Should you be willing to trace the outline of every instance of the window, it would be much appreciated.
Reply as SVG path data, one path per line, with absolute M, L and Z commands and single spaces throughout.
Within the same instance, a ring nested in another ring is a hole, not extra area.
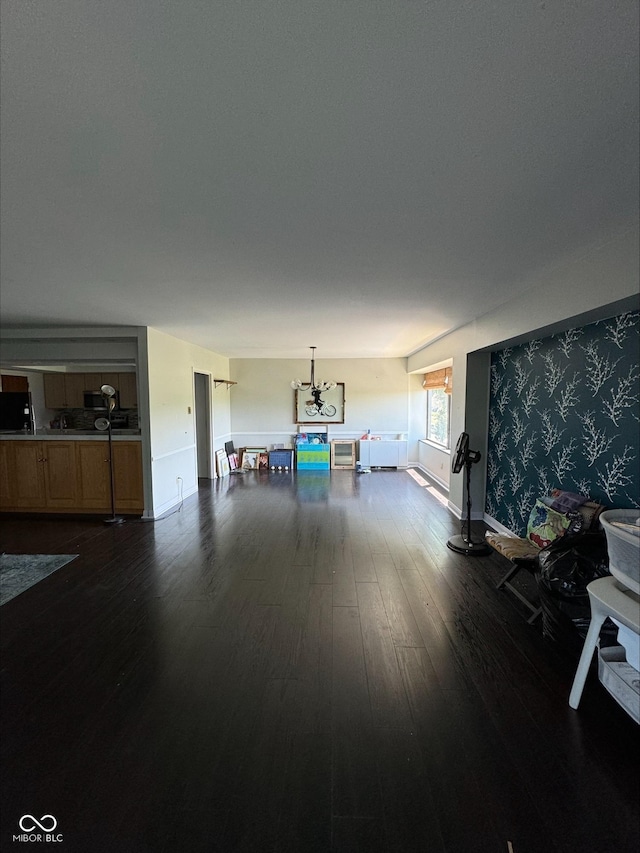
M 427 439 L 449 449 L 450 445 L 449 435 L 450 403 L 451 395 L 447 394 L 443 389 L 431 389 L 427 391 Z

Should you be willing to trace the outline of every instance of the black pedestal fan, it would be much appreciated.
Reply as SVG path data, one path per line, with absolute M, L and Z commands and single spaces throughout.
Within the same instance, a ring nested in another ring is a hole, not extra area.
M 464 532 L 464 524 L 460 535 L 453 536 L 447 542 L 447 547 L 456 552 L 470 556 L 480 556 L 489 554 L 491 550 L 486 543 L 473 541 L 471 534 L 471 508 L 472 504 L 470 492 L 471 468 L 473 464 L 480 461 L 481 455 L 479 451 L 473 451 L 469 449 L 469 435 L 463 431 L 459 437 L 452 460 L 452 473 L 459 473 L 464 465 L 466 470 L 467 511 L 466 526 L 466 536 Z

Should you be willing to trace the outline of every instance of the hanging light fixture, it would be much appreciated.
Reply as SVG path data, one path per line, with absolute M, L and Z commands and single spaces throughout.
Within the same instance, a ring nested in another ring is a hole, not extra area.
M 333 389 L 336 387 L 337 383 L 333 381 L 325 382 L 315 380 L 315 351 L 316 347 L 310 347 L 312 352 L 311 363 L 311 370 L 309 382 L 303 384 L 302 380 L 296 378 L 290 383 L 293 390 L 328 391 Z

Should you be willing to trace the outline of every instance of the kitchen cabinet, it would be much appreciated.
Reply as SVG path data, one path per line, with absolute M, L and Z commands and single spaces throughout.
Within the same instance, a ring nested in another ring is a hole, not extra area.
M 120 398 L 120 407 L 123 409 L 130 409 L 137 408 L 138 404 L 137 397 L 137 385 L 135 373 L 124 373 L 118 375 Z
M 44 460 L 43 466 L 45 493 L 45 504 L 47 508 L 65 509 L 76 507 L 77 501 L 76 442 L 70 441 L 43 442 Z M 18 446 L 20 442 L 15 442 Z
M 68 408 L 83 408 L 84 404 L 84 391 L 87 390 L 85 383 L 85 374 L 81 373 L 69 373 L 64 375 L 65 383 L 65 390 L 66 402 L 65 406 Z
M 0 507 L 8 504 L 11 492 L 13 473 L 13 454 L 11 450 L 9 441 L 0 442 Z
M 119 388 L 120 382 L 120 374 L 111 372 L 109 373 L 101 373 L 101 383 L 97 387 L 99 388 L 103 385 L 109 385 L 113 387 L 117 392 L 121 389 Z
M 79 507 L 86 510 L 93 509 L 100 510 L 110 506 L 111 497 L 110 492 L 109 449 L 108 442 L 102 441 L 83 441 L 77 443 L 77 454 L 79 493 Z
M 106 513 L 111 511 L 109 452 L 109 441 L 82 441 L 70 439 L 53 441 L 13 440 L 0 441 L 0 511 L 64 512 L 83 512 Z M 113 441 L 116 510 L 124 513 L 141 514 L 144 508 L 141 449 L 140 441 Z
M 139 442 L 123 442 L 113 443 L 115 494 L 116 511 L 143 511 L 143 493 L 141 447 Z
M 135 372 L 123 373 L 47 373 L 43 375 L 45 403 L 46 408 L 54 409 L 75 408 L 84 409 L 84 391 L 99 391 L 102 385 L 109 384 L 119 392 L 120 407 L 126 409 L 137 408 L 137 389 L 136 376 Z
M 103 441 L 89 442 L 78 442 L 78 455 L 79 504 L 82 509 L 108 510 L 111 505 L 109 454 L 109 444 Z M 114 464 L 114 487 L 116 510 L 121 512 L 130 511 L 134 512 L 143 510 L 143 495 L 141 453 L 140 442 L 113 442 Z
M 25 376 L 7 374 L 3 375 L 0 375 L 1 392 L 28 392 L 29 390 L 28 378 Z
M 50 409 L 73 408 L 84 408 L 84 390 L 95 390 L 96 384 L 100 388 L 100 374 L 68 373 L 43 373 L 45 406 Z M 87 386 L 87 382 L 92 383 Z
M 360 440 L 359 445 L 359 460 L 363 467 L 389 467 L 404 468 L 408 467 L 408 451 L 407 440 Z
M 105 384 L 111 385 L 119 393 L 119 404 L 121 409 L 126 409 L 137 408 L 137 393 L 136 374 L 132 372 L 128 373 L 105 373 L 101 374 L 101 382 L 97 387 L 99 388 Z
M 0 475 L 0 480 L 5 480 L 5 485 L 0 492 L 0 508 L 5 509 L 12 508 L 46 510 L 52 511 L 73 508 L 77 502 L 77 486 L 75 452 L 75 441 L 42 442 L 32 441 L 2 442 L 3 448 L 0 457 L 4 469 Z
M 43 378 L 45 402 L 45 406 L 50 409 L 66 408 L 66 394 L 65 375 L 61 373 L 44 373 Z

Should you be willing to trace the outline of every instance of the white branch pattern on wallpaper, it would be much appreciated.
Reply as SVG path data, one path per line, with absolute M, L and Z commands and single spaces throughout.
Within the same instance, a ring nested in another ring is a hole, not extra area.
M 600 456 L 608 451 L 613 441 L 613 436 L 609 436 L 605 430 L 598 429 L 595 422 L 595 411 L 588 411 L 578 416 L 583 424 L 583 445 L 586 459 L 590 468 Z
M 534 432 L 524 441 L 520 449 L 519 456 L 520 463 L 524 470 L 526 469 L 531 461 L 536 457 L 536 442 L 537 434 Z
M 528 379 L 531 374 L 532 370 L 526 371 L 523 367 L 520 357 L 514 361 L 515 367 L 515 379 L 514 383 L 515 387 L 515 391 L 518 397 L 521 397 L 523 392 L 527 386 Z
M 546 391 L 549 396 L 553 396 L 556 389 L 562 380 L 565 372 L 567 368 L 562 368 L 561 364 L 555 358 L 553 353 L 546 352 L 542 356 L 545 366 L 544 380 Z
M 541 413 L 542 431 L 542 446 L 547 457 L 553 448 L 557 445 L 566 429 L 560 429 L 559 426 L 553 423 L 552 418 L 551 411 L 547 409 Z
M 536 377 L 528 386 L 522 401 L 523 409 L 527 417 L 530 417 L 536 406 L 539 401 L 538 388 L 540 384 L 540 378 Z
M 633 393 L 633 389 L 637 387 L 639 374 L 637 368 L 632 366 L 626 376 L 620 378 L 616 385 L 611 389 L 609 397 L 603 400 L 603 407 L 607 415 L 616 426 L 619 426 L 620 420 L 622 416 L 623 410 L 637 406 L 639 397 L 638 393 Z
M 560 336 L 559 343 L 559 349 L 568 359 L 573 348 L 573 344 L 582 336 L 582 329 L 570 329 Z
M 605 334 L 605 339 L 611 341 L 621 349 L 623 342 L 627 339 L 634 329 L 635 322 L 633 314 L 625 314 L 617 317 L 611 322 L 606 324 L 607 331 Z
M 564 387 L 560 392 L 557 410 L 560 417 L 566 422 L 570 409 L 576 406 L 579 402 L 579 398 L 577 393 L 577 389 L 580 381 L 578 376 L 575 373 L 571 380 L 568 380 Z
M 601 388 L 614 376 L 615 368 L 621 359 L 612 360 L 608 354 L 600 354 L 597 344 L 592 341 L 582 348 L 585 354 L 586 382 L 587 386 L 593 393 L 594 397 L 598 394 Z
M 636 458 L 631 447 L 625 446 L 622 455 L 614 455 L 613 459 L 610 463 L 606 463 L 604 471 L 598 471 L 598 483 L 606 494 L 609 499 L 613 500 L 615 496 L 620 495 L 620 490 L 629 486 L 632 482 L 632 478 L 627 472 L 629 463 Z
M 538 340 L 533 340 L 524 345 L 524 357 L 528 360 L 530 364 L 533 363 L 534 357 L 536 352 L 542 345 L 542 341 Z
M 640 505 L 640 484 L 636 469 L 640 452 L 640 374 L 638 363 L 640 312 L 629 312 L 619 316 L 505 349 L 492 355 L 487 468 L 487 512 L 518 535 L 525 531 L 529 512 L 537 497 L 545 496 L 554 487 L 578 492 L 607 506 L 636 507 Z
M 573 459 L 573 455 L 576 445 L 576 440 L 572 437 L 567 445 L 561 448 L 555 456 L 551 464 L 552 469 L 557 479 L 557 481 L 561 483 L 565 481 L 566 475 L 576 467 L 576 463 Z

